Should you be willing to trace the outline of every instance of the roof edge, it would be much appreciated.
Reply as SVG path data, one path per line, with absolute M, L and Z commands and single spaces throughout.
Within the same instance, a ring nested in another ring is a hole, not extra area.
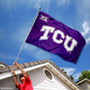
M 90 82 L 90 80 L 87 78 L 83 79 L 81 81 L 77 82 L 78 85 L 85 81 L 86 81 Z

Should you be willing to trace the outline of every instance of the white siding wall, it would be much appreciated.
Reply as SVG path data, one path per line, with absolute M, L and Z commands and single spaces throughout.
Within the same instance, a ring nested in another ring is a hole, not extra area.
M 28 74 L 32 82 L 32 83 L 34 90 L 70 90 L 70 88 L 60 80 L 54 75 L 52 76 L 54 76 L 54 80 L 52 82 L 48 80 L 47 79 L 44 75 L 43 72 L 43 68 L 39 68 L 41 69 L 32 70 L 34 71 L 29 71 Z M 16 88 L 14 84 L 13 77 L 9 77 L 11 78 L 8 78 L 0 80 L 0 90 L 3 90 L 1 89 L 6 90 L 8 89 L 9 90 L 19 90 L 17 89 Z M 18 75 L 17 77 L 19 77 Z
M 28 72 L 29 75 L 31 79 L 34 89 L 35 90 L 71 90 L 68 86 L 59 79 L 54 75 L 52 76 L 54 77 L 53 81 L 46 80 L 48 79 L 44 76 L 43 72 L 43 68 L 39 68 L 41 69 L 37 69 L 33 71 Z
M 79 84 L 82 89 L 83 90 L 90 90 L 90 83 L 86 82 L 82 82 L 84 83 Z

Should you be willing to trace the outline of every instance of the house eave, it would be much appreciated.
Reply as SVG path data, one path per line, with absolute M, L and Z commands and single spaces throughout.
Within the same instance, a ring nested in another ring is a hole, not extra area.
M 48 62 L 40 64 L 30 67 L 24 68 L 24 69 L 26 72 L 37 69 L 37 68 L 46 67 L 54 73 L 58 78 L 64 82 L 74 90 L 81 90 L 75 85 L 67 78 L 60 72 L 51 64 Z M 10 72 L 3 72 L 5 73 L 1 73 L 0 76 L 0 80 L 11 77 L 12 75 L 12 73 Z M 21 71 L 19 70 L 15 70 L 16 75 L 21 74 Z
M 30 67 L 24 68 L 23 68 L 26 72 L 39 68 L 45 66 L 49 64 L 49 62 L 46 63 L 40 64 Z M 11 72 L 3 72 L 5 73 L 1 73 L 0 76 L 0 80 L 11 77 L 12 76 L 13 76 Z M 15 70 L 16 75 L 21 74 L 21 71 L 19 70 Z
M 78 84 L 78 85 L 84 82 L 85 81 L 89 82 L 90 84 L 90 80 L 86 78 L 76 83 Z
M 53 73 L 65 83 L 69 86 L 74 90 L 79 90 L 81 89 L 77 88 L 77 86 L 76 86 L 68 79 L 61 73 L 54 67 L 50 64 L 48 65 L 50 66 L 47 66 Z

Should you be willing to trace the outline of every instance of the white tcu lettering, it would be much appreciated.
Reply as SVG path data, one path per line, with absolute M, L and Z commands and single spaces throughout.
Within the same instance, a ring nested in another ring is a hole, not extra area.
M 48 39 L 48 35 L 50 31 L 52 34 L 55 28 L 53 27 L 47 26 L 43 26 L 41 29 L 41 31 L 45 31 L 46 32 L 42 35 L 44 36 L 41 36 L 39 40 L 47 40 Z
M 66 39 L 64 43 L 64 47 L 66 48 L 67 52 L 72 51 L 73 51 L 74 47 L 77 46 L 77 42 L 74 38 L 73 40 L 72 37 L 71 37 L 67 35 L 66 34 Z M 69 45 L 68 47 L 69 40 L 70 42 L 72 38 L 72 42 L 69 48 Z
M 53 35 L 52 38 L 55 43 L 60 44 L 63 43 L 63 39 L 65 39 L 65 36 L 64 33 L 61 31 L 60 30 L 57 30 L 54 32 L 55 28 L 53 27 L 43 25 L 43 27 L 41 28 L 41 31 L 43 31 L 44 33 L 43 36 L 41 36 L 39 40 L 47 40 L 49 37 L 48 35 L 49 33 L 53 33 Z M 64 47 L 67 50 L 67 52 L 70 52 L 74 50 L 75 46 L 77 46 L 78 42 L 74 39 L 71 37 L 70 36 L 66 35 L 66 39 L 64 43 Z M 57 36 L 60 35 L 61 37 L 58 41 Z M 68 44 L 71 41 L 71 45 L 69 47 Z M 54 32 L 54 33 L 53 32 Z
M 55 31 L 55 32 L 52 38 L 53 38 L 54 42 L 57 42 L 55 43 L 59 44 L 63 42 L 62 38 L 63 40 L 65 37 L 63 32 L 59 30 Z M 58 34 L 60 34 L 62 39 L 58 40 L 57 38 Z

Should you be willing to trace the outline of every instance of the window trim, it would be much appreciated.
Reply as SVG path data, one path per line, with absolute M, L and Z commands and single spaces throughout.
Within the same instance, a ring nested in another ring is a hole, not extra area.
M 43 73 L 45 77 L 48 81 L 53 82 L 54 81 L 54 77 L 50 70 L 46 69 L 48 68 L 43 68 Z M 46 70 L 52 75 L 52 79 L 49 79 L 45 73 L 45 69 Z

